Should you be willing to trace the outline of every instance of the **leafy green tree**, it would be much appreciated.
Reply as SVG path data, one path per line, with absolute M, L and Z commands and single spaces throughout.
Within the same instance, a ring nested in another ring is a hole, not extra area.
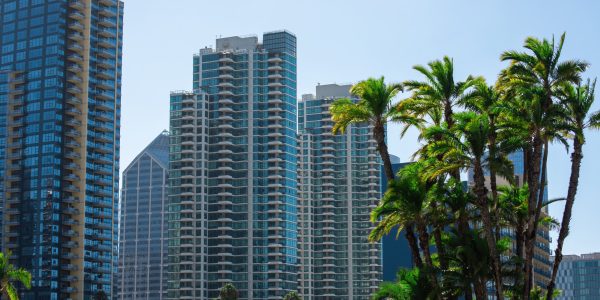
M 302 300 L 301 296 L 295 291 L 291 291 L 284 296 L 283 300 Z
M 564 241 L 568 235 L 572 211 L 579 182 L 581 162 L 583 158 L 583 146 L 585 143 L 585 136 L 584 131 L 589 128 L 594 129 L 600 129 L 600 111 L 589 113 L 594 100 L 595 88 L 596 80 L 592 83 L 588 81 L 586 85 L 575 87 L 571 85 L 564 85 L 559 94 L 559 98 L 568 111 L 568 116 L 567 121 L 570 126 L 573 137 L 573 151 L 571 155 L 571 171 L 565 207 L 558 238 L 551 278 L 547 288 L 547 299 L 552 300 L 558 268 L 562 259 L 562 249 Z
M 233 284 L 229 283 L 227 283 L 221 288 L 219 296 L 220 296 L 220 300 L 237 300 L 239 296 L 238 292 L 236 288 Z
M 553 106 L 557 90 L 565 84 L 576 83 L 580 81 L 582 72 L 586 70 L 588 63 L 576 60 L 560 60 L 565 34 L 563 34 L 557 45 L 552 41 L 530 37 L 525 40 L 524 47 L 528 52 L 506 51 L 501 56 L 501 60 L 510 62 L 510 66 L 501 72 L 500 83 L 511 95 L 519 98 L 530 105 L 528 109 L 533 116 L 528 131 L 530 138 L 525 153 L 525 163 L 528 169 L 526 181 L 529 187 L 528 220 L 526 227 L 525 244 L 525 287 L 523 291 L 523 298 L 527 299 L 532 288 L 532 264 L 537 225 L 537 221 L 540 215 L 541 206 L 539 202 L 541 187 L 544 182 L 540 180 L 540 170 L 542 166 L 542 153 L 547 152 L 547 144 L 548 135 L 544 131 L 549 128 L 543 125 L 549 121 L 548 114 Z
M 15 282 L 19 282 L 23 284 L 27 289 L 31 289 L 31 274 L 24 269 L 20 268 L 16 268 L 9 262 L 10 252 L 6 254 L 0 252 L 0 270 L 1 274 L 0 285 L 0 293 L 6 297 L 11 300 L 18 300 L 19 298 L 17 290 L 14 284 Z

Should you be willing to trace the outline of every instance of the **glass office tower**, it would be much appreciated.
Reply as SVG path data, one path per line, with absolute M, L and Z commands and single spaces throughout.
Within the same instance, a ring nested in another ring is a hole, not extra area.
M 11 262 L 30 271 L 33 277 L 31 290 L 23 292 L 23 299 L 90 299 L 100 294 L 111 296 L 111 279 L 117 239 L 118 175 L 119 150 L 122 17 L 123 3 L 115 0 L 0 0 L 0 70 L 4 88 L 0 89 L 0 108 L 5 119 L 0 126 L 1 131 L 0 152 L 3 156 L 3 249 L 12 251 Z
M 119 265 L 115 283 L 118 295 L 117 299 L 133 299 L 140 300 L 144 299 L 159 300 L 164 299 L 166 295 L 167 269 L 167 206 L 168 194 L 167 188 L 169 156 L 169 137 L 166 130 L 153 140 L 131 163 L 123 172 L 123 185 L 121 195 L 121 214 L 119 248 Z
M 556 282 L 556 288 L 561 291 L 560 295 L 554 299 L 561 300 L 583 300 L 600 299 L 600 253 L 589 253 L 591 254 L 573 255 L 564 255 L 558 270 Z
M 216 39 L 216 49 L 204 48 L 194 58 L 194 93 L 176 92 L 171 95 L 171 167 L 170 171 L 171 195 L 170 235 L 174 238 L 169 254 L 171 258 L 169 295 L 170 299 L 211 299 L 217 297 L 219 289 L 226 283 L 231 282 L 236 286 L 242 299 L 281 299 L 288 291 L 297 289 L 296 165 L 296 36 L 286 31 L 264 33 L 261 44 L 256 37 L 232 37 Z
M 316 98 L 311 95 L 305 95 L 299 105 L 299 153 L 298 157 L 299 205 L 299 233 L 300 285 L 299 292 L 306 299 L 369 299 L 377 289 L 382 277 L 381 254 L 381 243 L 371 243 L 366 239 L 373 228 L 370 218 L 371 209 L 376 206 L 381 196 L 381 181 L 380 170 L 382 164 L 371 133 L 372 129 L 368 124 L 350 125 L 344 134 L 332 135 L 333 122 L 328 109 L 337 98 L 350 97 L 349 91 L 352 86 L 331 84 L 316 86 Z

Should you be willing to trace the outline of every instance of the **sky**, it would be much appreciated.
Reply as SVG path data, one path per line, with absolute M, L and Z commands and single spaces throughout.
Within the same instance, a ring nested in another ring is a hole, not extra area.
M 411 67 L 447 56 L 454 58 L 456 80 L 462 80 L 470 74 L 484 76 L 490 83 L 494 82 L 500 69 L 507 66 L 498 59 L 502 51 L 522 49 L 523 40 L 528 36 L 551 38 L 566 32 L 567 36 L 562 57 L 582 59 L 592 64 L 584 76 L 594 78 L 600 74 L 600 1 L 516 0 L 491 1 L 441 0 L 437 1 L 329 0 L 266 1 L 138 0 L 125 0 L 122 103 L 121 170 L 164 129 L 168 129 L 170 91 L 192 89 L 192 56 L 201 48 L 215 45 L 215 38 L 242 35 L 259 35 L 272 30 L 286 29 L 297 35 L 298 55 L 297 65 L 298 95 L 313 93 L 316 85 L 330 83 L 349 84 L 371 77 L 384 76 L 390 83 L 422 78 Z M 589 132 L 584 152 L 579 190 L 574 209 L 570 235 L 562 253 L 573 254 L 600 252 L 597 230 L 600 226 L 600 208 L 598 171 L 600 167 L 600 132 Z M 570 171 L 570 158 L 563 145 L 553 145 L 549 154 L 549 198 L 566 196 Z M 399 126 L 393 125 L 388 128 L 388 140 L 391 153 L 407 162 L 418 147 L 417 133 L 412 131 L 400 140 Z M 563 202 L 550 207 L 550 214 L 561 220 Z M 593 108 L 600 109 L 600 99 Z

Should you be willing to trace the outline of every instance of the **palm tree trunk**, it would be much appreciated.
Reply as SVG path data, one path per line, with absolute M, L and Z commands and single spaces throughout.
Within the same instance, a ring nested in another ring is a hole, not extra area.
M 481 158 L 477 157 L 475 160 L 474 167 L 475 192 L 478 199 L 478 203 L 486 239 L 491 256 L 496 287 L 496 294 L 498 299 L 503 299 L 503 289 L 502 280 L 500 259 L 496 249 L 496 244 L 495 237 L 493 233 L 493 225 L 491 221 L 489 210 L 489 204 L 487 199 L 487 195 L 485 187 L 485 183 L 482 166 L 481 165 Z
M 488 138 L 489 142 L 488 147 L 488 155 L 490 175 L 490 186 L 492 195 L 493 205 L 496 209 L 495 213 L 494 213 L 497 224 L 496 229 L 495 227 L 496 240 L 500 240 L 500 230 L 501 232 L 500 223 L 500 213 L 498 209 L 498 201 L 497 178 L 496 169 L 494 164 L 492 163 L 496 158 L 496 131 L 493 118 L 490 122 L 490 133 Z
M 427 268 L 427 273 L 431 282 L 434 287 L 437 287 L 437 279 L 435 275 L 431 272 L 433 269 L 433 262 L 429 248 L 429 235 L 426 227 L 423 222 L 418 222 L 417 227 L 419 239 L 419 243 L 424 257 Z
M 382 121 L 377 121 L 374 125 L 373 132 L 373 136 L 377 144 L 378 150 L 382 159 L 383 163 L 384 171 L 389 182 L 395 178 L 387 145 L 385 141 L 385 130 Z M 411 226 L 406 226 L 405 231 L 405 235 L 409 245 L 411 249 L 413 263 L 418 267 L 422 267 L 422 261 L 420 257 L 419 250 L 416 240 L 417 240 L 414 231 Z
M 488 297 L 486 283 L 479 280 L 474 284 L 474 289 L 475 295 L 477 300 L 488 300 Z
M 452 129 L 454 125 L 455 121 L 454 122 L 453 116 L 452 103 L 450 99 L 444 99 L 443 105 L 444 107 L 444 121 L 446 122 L 448 129 Z M 450 171 L 450 175 L 458 181 L 460 181 L 460 172 L 457 168 L 457 170 Z
M 536 231 L 535 220 L 538 196 L 540 191 L 539 186 L 541 161 L 543 142 L 539 131 L 534 135 L 533 144 L 533 149 L 531 158 L 528 166 L 530 171 L 528 174 L 529 192 L 528 203 L 528 223 L 526 228 L 525 241 L 525 286 L 523 290 L 523 299 L 525 300 L 529 299 L 530 292 L 533 287 L 533 258 L 535 246 Z
M 383 123 L 379 121 L 375 123 L 373 130 L 373 136 L 377 144 L 377 148 L 379 152 L 383 162 L 384 171 L 388 180 L 388 181 L 393 180 L 395 176 L 391 162 L 390 156 L 388 150 L 385 140 L 385 131 Z
M 417 243 L 417 239 L 412 225 L 407 225 L 409 226 L 405 226 L 405 236 L 409 245 L 411 252 L 412 257 L 413 265 L 419 268 L 422 268 L 423 264 L 420 254 L 419 248 Z
M 555 257 L 552 272 L 551 279 L 547 287 L 548 292 L 547 295 L 547 300 L 551 300 L 553 292 L 555 288 L 555 282 L 559 266 L 562 260 L 562 248 L 565 240 L 569 233 L 569 228 L 575 197 L 577 192 L 579 179 L 581 162 L 583 157 L 582 150 L 583 144 L 579 141 L 578 137 L 575 137 L 574 142 L 574 150 L 571 157 L 572 164 L 568 190 L 565 207 L 563 214 L 559 236 L 557 242 L 557 247 L 555 251 Z
M 521 286 L 523 281 L 523 266 L 522 262 L 523 258 L 524 229 L 524 220 L 519 220 L 515 229 L 515 237 L 516 243 L 515 250 L 517 258 L 517 262 L 515 267 L 514 282 L 514 287 Z M 521 299 L 517 293 L 514 293 L 512 299 L 515 300 Z
M 542 162 L 540 182 L 540 186 L 539 190 L 538 195 L 536 210 L 534 226 L 535 226 L 535 232 L 537 232 L 538 225 L 541 214 L 541 210 L 542 210 L 545 193 L 544 192 L 547 185 L 547 172 L 548 150 L 548 141 L 546 140 L 544 144 Z

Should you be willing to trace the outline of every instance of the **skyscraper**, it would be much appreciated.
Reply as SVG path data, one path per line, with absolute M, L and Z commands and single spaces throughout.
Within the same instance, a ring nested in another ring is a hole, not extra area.
M 577 300 L 600 299 L 600 253 L 589 253 L 591 254 L 573 255 L 565 255 L 562 260 L 558 272 L 556 282 L 556 288 L 561 291 L 560 295 L 555 299 L 560 300 Z
M 298 200 L 299 212 L 298 223 L 299 229 L 300 285 L 299 292 L 307 299 L 369 299 L 380 283 L 382 274 L 381 257 L 381 243 L 370 243 L 367 238 L 374 225 L 370 221 L 370 210 L 376 206 L 381 196 L 381 179 L 380 174 L 381 162 L 371 133 L 373 129 L 367 124 L 350 125 L 344 134 L 332 135 L 333 124 L 329 110 L 330 105 L 338 98 L 351 96 L 349 92 L 351 86 L 331 84 L 316 86 L 316 98 L 312 95 L 305 95 L 299 105 L 299 195 Z
M 194 92 L 176 92 L 171 94 L 170 219 L 169 233 L 172 239 L 170 250 L 169 299 L 207 299 L 217 297 L 219 289 L 226 283 L 232 282 L 239 291 L 241 299 L 281 299 L 286 292 L 297 288 L 296 167 L 296 36 L 286 31 L 264 33 L 262 43 L 255 37 L 232 37 L 216 39 L 216 49 L 204 48 L 194 58 Z
M 116 291 L 118 295 L 117 299 L 145 299 L 160 300 L 166 298 L 167 283 L 167 209 L 168 193 L 167 188 L 169 156 L 169 137 L 167 132 L 163 132 L 150 143 L 130 164 L 123 172 L 123 186 L 121 196 L 121 214 L 119 248 L 119 262 Z
M 32 289 L 23 293 L 23 299 L 89 299 L 103 293 L 110 298 L 112 291 L 111 284 L 117 237 L 117 224 L 119 157 L 121 51 L 123 3 L 116 0 L 1 0 L 0 6 L 1 25 L 0 74 L 0 113 L 4 118 L 0 124 L 0 154 L 4 162 L 2 166 L 3 237 L 2 242 L 3 249 L 12 251 L 11 262 L 32 272 Z

